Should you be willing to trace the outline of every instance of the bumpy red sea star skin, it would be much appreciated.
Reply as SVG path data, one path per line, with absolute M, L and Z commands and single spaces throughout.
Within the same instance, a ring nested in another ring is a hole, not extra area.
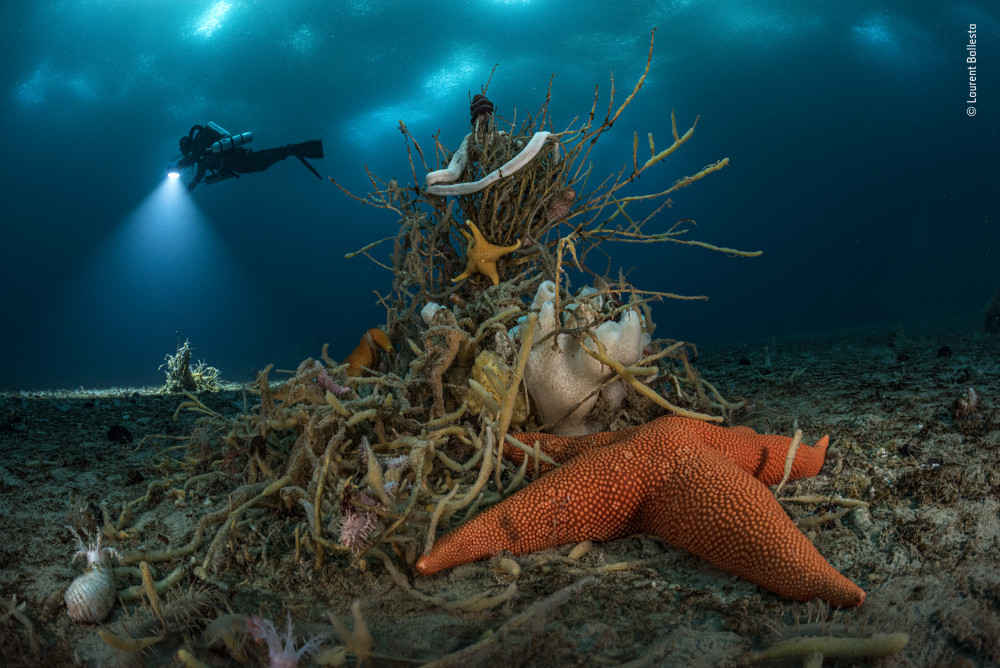
M 419 559 L 415 568 L 426 575 L 508 550 L 519 555 L 582 540 L 608 540 L 636 533 L 652 533 L 674 546 L 703 557 L 718 568 L 800 602 L 820 598 L 839 608 L 862 604 L 866 593 L 828 564 L 811 543 L 795 526 L 767 488 L 741 465 L 771 477 L 772 457 L 780 458 L 782 471 L 789 438 L 757 434 L 748 428 L 728 429 L 690 424 L 690 420 L 670 416 L 633 429 L 571 439 L 535 434 L 516 435 L 520 439 L 543 440 L 542 448 L 557 460 L 568 452 L 581 452 L 567 463 L 435 542 L 431 553 Z M 810 462 L 798 470 L 817 473 L 825 454 L 826 440 L 814 446 L 800 446 L 799 455 Z M 730 454 L 740 460 L 741 466 L 727 458 Z M 751 456 L 733 454 L 747 449 Z
M 529 433 L 511 434 L 530 447 L 539 440 L 541 451 L 558 463 L 566 462 L 575 456 L 597 447 L 602 447 L 622 440 L 632 435 L 636 429 L 647 429 L 661 421 L 669 421 L 671 429 L 683 429 L 718 451 L 725 457 L 767 485 L 777 484 L 783 476 L 786 456 L 792 439 L 786 436 L 761 434 L 746 426 L 726 428 L 702 421 L 675 416 L 665 416 L 645 425 L 615 432 L 607 432 L 575 437 L 563 437 L 542 433 Z M 829 437 L 824 436 L 813 446 L 802 443 L 797 450 L 789 479 L 818 475 L 824 461 Z M 520 466 L 524 452 L 509 444 L 504 444 L 504 456 Z M 551 465 L 541 462 L 539 468 L 542 475 L 552 469 Z

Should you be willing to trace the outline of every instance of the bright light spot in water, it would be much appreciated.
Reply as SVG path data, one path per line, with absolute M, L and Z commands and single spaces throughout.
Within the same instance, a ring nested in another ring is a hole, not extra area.
M 440 98 L 445 96 L 464 85 L 471 85 L 470 82 L 482 68 L 481 59 L 472 54 L 456 54 L 449 65 L 430 75 L 424 82 L 424 90 L 427 94 Z
M 868 46 L 890 52 L 895 52 L 898 48 L 898 43 L 895 35 L 892 31 L 892 21 L 885 16 L 873 16 L 863 23 L 853 28 L 855 36 Z
M 317 43 L 317 37 L 308 26 L 302 25 L 291 39 L 291 45 L 299 54 L 307 55 L 313 52 Z
M 180 173 L 175 171 L 172 171 L 168 173 L 168 177 L 171 179 L 178 179 L 180 175 Z
M 224 241 L 197 207 L 196 200 L 188 193 L 182 179 L 162 178 L 155 189 L 122 220 L 100 246 L 89 253 L 79 270 L 68 281 L 53 310 L 64 320 L 112 328 L 124 347 L 143 337 L 148 338 L 191 329 L 201 313 L 218 310 L 212 300 L 219 299 L 226 304 L 245 303 L 246 277 Z
M 124 220 L 119 224 L 100 250 L 91 259 L 86 275 L 77 281 L 77 285 L 87 285 L 94 294 L 105 294 L 105 303 L 123 303 L 123 313 L 146 314 L 157 304 L 172 303 L 196 286 L 212 284 L 215 267 L 225 266 L 228 253 L 206 220 L 197 209 L 194 198 L 189 194 L 181 180 L 168 178 L 161 181 L 158 187 Z
M 223 0 L 219 0 L 199 19 L 197 28 L 195 33 L 206 37 L 210 37 L 214 31 L 221 27 L 221 25 L 226 15 L 232 7 L 233 3 Z
M 393 140 L 398 130 L 392 130 L 400 118 L 406 118 L 406 122 L 414 127 L 433 118 L 435 111 L 425 97 L 412 101 L 373 108 L 356 116 L 345 123 L 346 132 L 352 141 L 362 148 L 373 149 L 381 142 Z

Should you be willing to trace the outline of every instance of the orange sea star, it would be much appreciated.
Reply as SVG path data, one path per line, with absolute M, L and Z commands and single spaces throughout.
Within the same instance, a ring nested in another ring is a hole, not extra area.
M 381 329 L 371 328 L 360 339 L 358 346 L 343 360 L 350 365 L 346 372 L 348 376 L 356 377 L 364 374 L 364 368 L 374 369 L 379 359 L 379 348 L 387 352 L 391 352 L 391 345 L 387 336 Z
M 791 438 L 758 434 L 748 427 L 725 428 L 671 415 L 628 430 L 570 438 L 534 433 L 515 434 L 517 439 L 532 446 L 537 439 L 544 453 L 565 464 L 435 542 L 432 551 L 418 560 L 415 568 L 424 575 L 508 550 L 518 555 L 581 540 L 608 540 L 637 533 L 652 533 L 674 546 L 703 557 L 718 568 L 799 602 L 820 598 L 837 607 L 858 606 L 865 600 L 865 592 L 833 568 L 791 521 L 765 485 L 780 481 Z M 824 462 L 828 439 L 824 437 L 814 446 L 799 446 L 792 471 L 793 477 L 816 475 Z M 507 445 L 504 451 L 517 459 L 520 451 Z

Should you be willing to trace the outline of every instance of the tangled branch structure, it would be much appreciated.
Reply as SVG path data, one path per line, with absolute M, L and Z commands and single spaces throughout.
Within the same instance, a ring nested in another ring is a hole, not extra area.
M 671 111 L 671 144 L 660 150 L 648 135 L 649 158 L 642 160 L 638 136 L 633 136 L 631 160 L 617 172 L 600 178 L 590 160 L 594 146 L 625 112 L 646 80 L 653 54 L 652 38 L 644 71 L 625 100 L 617 103 L 613 76 L 607 108 L 601 119 L 597 89 L 589 113 L 556 131 L 548 112 L 552 84 L 539 111 L 519 121 L 504 121 L 483 92 L 471 101 L 472 130 L 453 155 L 435 137 L 433 151 L 427 153 L 401 121 L 400 130 L 406 139 L 411 186 L 368 173 L 373 190 L 363 197 L 340 188 L 354 199 L 398 216 L 398 233 L 356 251 L 393 273 L 391 293 L 379 298 L 387 312 L 387 333 L 394 353 L 385 372 L 353 376 L 324 349 L 319 359 L 305 359 L 287 381 L 272 383 L 270 366 L 256 380 L 259 405 L 233 418 L 224 417 L 191 396 L 177 411 L 192 411 L 201 416 L 191 437 L 162 451 L 156 462 L 164 476 L 146 496 L 124 506 L 117 520 L 106 511 L 104 533 L 117 541 L 136 538 L 126 527 L 134 511 L 162 491 L 182 502 L 206 507 L 185 543 L 168 550 L 123 550 L 123 564 L 178 564 L 193 558 L 198 576 L 212 580 L 238 564 L 273 564 L 278 571 L 309 563 L 316 569 L 380 563 L 390 577 L 414 597 L 460 609 L 478 609 L 513 597 L 516 584 L 497 597 L 444 603 L 415 590 L 404 575 L 450 519 L 468 517 L 523 486 L 527 469 L 543 457 L 536 449 L 518 471 L 499 457 L 504 442 L 524 447 L 506 434 L 512 425 L 539 431 L 559 424 L 542 424 L 524 387 L 525 364 L 533 347 L 553 345 L 565 334 L 604 367 L 596 386 L 570 412 L 611 384 L 622 385 L 623 405 L 603 419 L 615 427 L 641 423 L 666 410 L 718 420 L 740 406 L 728 402 L 689 365 L 690 343 L 654 338 L 650 301 L 681 295 L 637 290 L 620 275 L 612 278 L 592 269 L 590 259 L 609 257 L 606 244 L 674 242 L 741 256 L 758 255 L 688 239 L 688 220 L 653 231 L 672 194 L 729 164 L 722 158 L 660 192 L 626 195 L 629 186 L 692 139 L 694 124 L 681 134 Z M 596 330 L 631 310 L 640 315 L 648 343 L 637 361 L 624 362 L 610 357 Z M 537 312 L 531 298 L 546 280 L 554 284 L 555 331 L 536 337 Z M 475 252 L 497 269 L 497 284 L 474 272 L 458 280 Z M 593 288 L 573 294 L 570 289 L 569 263 L 592 279 Z M 390 259 L 375 257 L 376 246 L 392 240 Z M 593 412 L 610 412 L 599 400 Z M 494 258 L 487 249 L 508 249 Z

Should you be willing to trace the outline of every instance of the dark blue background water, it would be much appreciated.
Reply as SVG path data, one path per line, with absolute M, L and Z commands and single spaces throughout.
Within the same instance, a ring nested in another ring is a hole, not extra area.
M 2 308 L 0 389 L 161 383 L 160 363 L 185 338 L 229 380 L 244 380 L 270 361 L 289 369 L 329 341 L 335 358 L 347 354 L 365 329 L 385 322 L 372 290 L 387 293 L 391 277 L 364 259 L 344 260 L 344 254 L 397 229 L 392 214 L 362 207 L 293 161 L 174 198 L 164 188 L 164 166 L 191 125 L 213 120 L 232 132 L 254 131 L 254 149 L 321 137 L 327 152 L 316 168 L 360 193 L 368 192 L 363 164 L 382 177 L 411 181 L 398 119 L 428 148 L 434 133 L 454 147 L 467 130 L 467 101 L 499 63 L 488 92 L 505 117 L 536 110 L 554 73 L 551 112 L 558 130 L 589 110 L 595 83 L 606 94 L 611 69 L 623 98 L 643 70 L 651 27 L 657 28 L 652 72 L 635 102 L 593 154 L 597 175 L 616 171 L 631 158 L 632 133 L 654 132 L 660 146 L 668 144 L 670 108 L 682 126 L 702 115 L 693 141 L 638 183 L 650 192 L 727 155 L 731 166 L 678 194 L 662 221 L 697 218 L 696 238 L 720 245 L 765 251 L 759 259 L 737 259 L 678 245 L 614 247 L 614 259 L 640 288 L 711 296 L 711 301 L 656 304 L 657 334 L 704 342 L 917 322 L 978 326 L 983 308 L 1000 283 L 1000 216 L 998 22 L 996 4 L 984 2 L 509 2 L 124 2 L 78 0 L 0 3 L 2 162 Z M 967 32 L 978 24 L 978 116 L 968 118 Z

